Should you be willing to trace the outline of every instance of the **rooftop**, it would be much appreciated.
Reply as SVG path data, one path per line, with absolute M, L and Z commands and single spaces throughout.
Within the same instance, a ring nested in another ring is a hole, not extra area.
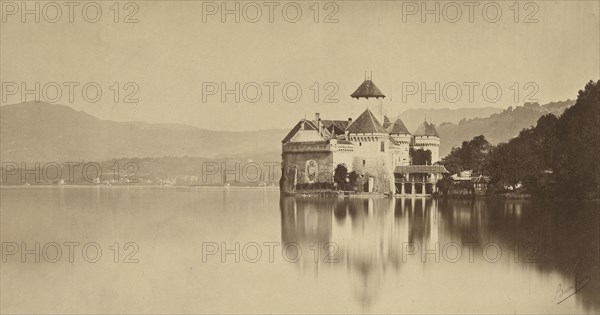
M 325 128 L 326 129 L 332 134 L 339 135 L 344 134 L 345 131 L 349 124 L 349 120 L 321 120 L 321 122 Z
M 316 125 L 312 122 L 308 120 L 304 119 L 303 119 L 298 122 L 286 136 L 281 142 L 285 143 L 292 139 L 293 137 L 300 129 L 305 130 L 313 130 L 318 131 L 318 129 Z
M 388 127 L 387 130 L 389 133 L 390 134 L 405 134 L 410 135 L 410 133 L 405 125 L 399 117 L 395 122 Z
M 377 134 L 389 134 L 369 109 L 366 109 L 360 116 L 347 127 L 347 131 L 352 134 L 357 134 L 361 133 L 370 134 L 368 133 Z
M 424 121 L 417 129 L 414 134 L 416 136 L 434 136 L 439 138 L 439 135 L 435 127 L 431 122 L 431 124 Z
M 356 90 L 355 92 L 351 94 L 352 99 L 353 98 L 367 98 L 365 99 L 372 98 L 385 98 L 385 96 L 370 79 L 369 80 L 365 80 Z
M 383 127 L 387 130 L 389 126 L 393 125 L 392 124 L 387 115 L 384 115 L 384 118 Z

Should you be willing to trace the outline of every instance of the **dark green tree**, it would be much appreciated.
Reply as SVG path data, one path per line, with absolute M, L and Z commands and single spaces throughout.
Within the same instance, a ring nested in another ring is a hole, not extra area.
M 439 180 L 436 184 L 437 189 L 445 196 L 452 187 L 453 189 L 454 183 L 453 179 L 449 176 L 444 176 L 443 178 Z
M 353 190 L 356 190 L 356 186 L 358 185 L 358 181 L 359 177 L 358 173 L 355 172 L 357 171 L 353 171 L 348 174 L 349 183 L 348 181 L 348 184 L 349 188 Z
M 599 198 L 600 196 L 600 82 L 589 81 L 583 90 L 579 91 L 576 104 L 566 110 L 557 122 L 556 127 L 556 143 L 554 151 L 554 160 L 553 165 L 555 182 L 560 183 L 560 188 L 557 193 L 572 197 Z
M 347 167 L 343 164 L 338 164 L 335 169 L 334 172 L 334 182 L 337 186 L 338 189 L 345 189 L 347 185 L 348 172 Z
M 451 153 L 442 160 L 442 163 L 450 173 L 455 174 L 463 170 L 473 170 L 477 173 L 485 173 L 485 169 L 488 162 L 488 155 L 492 147 L 492 145 L 487 141 L 483 135 L 474 137 L 471 141 L 463 141 L 461 147 L 456 147 L 452 149 Z
M 431 165 L 432 158 L 431 157 L 431 151 L 422 149 L 416 149 L 416 150 L 411 148 L 409 152 L 412 162 L 413 165 Z
M 514 187 L 521 183 L 526 191 L 532 193 L 554 193 L 561 196 L 583 198 L 592 198 L 600 196 L 600 96 L 600 83 L 591 81 L 579 93 L 576 104 L 566 110 L 559 119 L 550 113 L 539 118 L 535 127 L 522 130 L 519 135 L 506 143 L 502 143 L 492 150 L 490 157 L 490 164 L 495 171 L 492 174 L 492 181 L 501 185 Z

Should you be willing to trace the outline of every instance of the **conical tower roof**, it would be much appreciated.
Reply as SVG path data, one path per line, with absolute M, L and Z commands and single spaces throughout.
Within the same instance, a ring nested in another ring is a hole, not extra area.
M 399 117 L 394 123 L 395 124 L 390 125 L 387 129 L 390 135 L 391 134 L 405 134 L 410 135 L 410 133 L 408 129 Z
M 369 79 L 370 80 L 365 80 L 356 90 L 355 92 L 351 94 L 352 99 L 353 98 L 364 98 L 368 99 L 369 98 L 385 98 L 385 96 L 373 82 Z
M 418 127 L 414 134 L 416 136 L 434 136 L 439 138 L 439 135 L 434 125 L 430 124 L 425 121 L 423 124 Z
M 383 127 L 387 130 L 389 126 L 393 125 L 392 124 L 388 117 L 386 116 L 388 115 L 384 115 L 384 118 Z
M 370 110 L 366 109 L 347 129 L 348 132 L 356 134 L 361 133 L 375 133 L 386 134 L 388 133 L 385 129 Z

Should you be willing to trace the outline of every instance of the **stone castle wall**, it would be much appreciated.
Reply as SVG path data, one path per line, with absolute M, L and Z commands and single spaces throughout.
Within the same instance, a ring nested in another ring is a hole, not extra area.
M 410 163 L 410 144 L 412 140 L 412 136 L 408 135 L 393 135 L 394 140 L 395 140 L 400 143 L 398 147 L 398 152 L 399 156 L 397 158 L 394 162 L 394 164 L 400 166 L 409 165 Z
M 395 192 L 394 177 L 394 167 L 402 165 L 409 165 L 410 157 L 409 148 L 430 150 L 432 154 L 432 163 L 439 161 L 439 138 L 422 136 L 413 138 L 409 135 L 403 136 L 393 136 L 400 145 L 394 145 L 386 135 L 350 135 L 352 144 L 345 142 L 340 143 L 335 139 L 324 141 L 288 142 L 282 146 L 282 173 L 281 188 L 283 192 L 293 192 L 306 184 L 327 183 L 332 184 L 335 167 L 339 164 L 345 164 L 349 172 L 355 171 L 363 176 L 362 181 L 368 183 L 369 177 L 373 177 L 373 192 L 390 193 Z M 382 153 L 382 142 L 384 149 Z
M 332 167 L 333 161 L 333 153 L 329 148 L 329 144 L 324 141 L 316 143 L 305 142 L 303 143 L 289 143 L 284 145 L 282 157 L 282 179 L 280 187 L 284 192 L 293 192 L 296 186 L 300 184 L 333 183 L 333 171 Z
M 376 140 L 355 143 L 352 167 L 358 173 L 364 175 L 364 181 L 367 182 L 369 177 L 373 177 L 373 191 L 375 192 L 388 193 L 393 191 L 393 176 L 392 153 L 391 143 L 388 139 L 382 138 L 376 138 Z M 381 143 L 384 142 L 384 148 L 385 152 L 381 152 Z

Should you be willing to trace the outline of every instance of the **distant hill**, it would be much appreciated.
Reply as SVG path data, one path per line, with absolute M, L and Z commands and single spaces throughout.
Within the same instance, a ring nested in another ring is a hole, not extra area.
M 4 162 L 26 162 L 103 161 L 122 158 L 171 157 L 196 157 L 222 159 L 253 159 L 278 162 L 280 158 L 281 141 L 290 129 L 279 129 L 242 132 L 212 131 L 186 125 L 174 124 L 152 124 L 144 122 L 115 122 L 101 119 L 63 105 L 29 102 L 28 103 L 0 106 L 0 160 Z M 482 133 L 493 144 L 513 138 L 519 131 L 535 124 L 538 118 L 547 113 L 560 114 L 575 102 L 568 100 L 544 105 L 530 104 L 500 111 L 496 108 L 471 109 L 467 108 L 460 109 L 408 110 L 400 116 L 411 131 L 423 121 L 425 112 L 431 113 L 431 122 L 452 121 L 437 125 L 441 140 L 440 154 L 445 155 L 455 146 Z M 464 118 L 483 115 L 487 112 L 493 112 L 486 117 Z M 459 119 L 461 113 L 466 116 Z
M 288 131 L 284 129 L 242 132 L 212 131 L 185 125 L 169 124 L 152 124 L 144 122 L 117 122 L 102 120 L 86 113 L 62 105 L 43 103 L 30 102 L 0 107 L 0 159 L 4 162 L 54 161 L 58 162 L 71 161 L 101 161 L 118 158 L 178 156 L 204 157 L 231 156 L 252 156 L 259 155 L 279 160 L 280 142 Z
M 549 103 L 541 106 L 536 103 L 526 103 L 525 105 L 514 108 L 511 107 L 499 113 L 495 113 L 485 118 L 464 119 L 456 123 L 443 123 L 437 126 L 441 138 L 440 155 L 447 155 L 454 146 L 460 146 L 462 141 L 469 140 L 478 135 L 483 135 L 493 144 L 506 141 L 518 135 L 521 130 L 535 125 L 538 119 L 543 115 L 549 113 L 559 116 L 569 107 L 575 104 L 575 100 L 565 100 L 567 101 Z
M 484 107 L 480 108 L 460 108 L 456 109 L 444 108 L 418 109 L 409 109 L 400 114 L 400 117 L 410 131 L 413 132 L 417 127 L 421 125 L 425 118 L 435 124 L 438 125 L 445 122 L 457 123 L 463 119 L 470 119 L 488 117 L 493 114 L 502 112 L 503 108 L 491 107 Z

